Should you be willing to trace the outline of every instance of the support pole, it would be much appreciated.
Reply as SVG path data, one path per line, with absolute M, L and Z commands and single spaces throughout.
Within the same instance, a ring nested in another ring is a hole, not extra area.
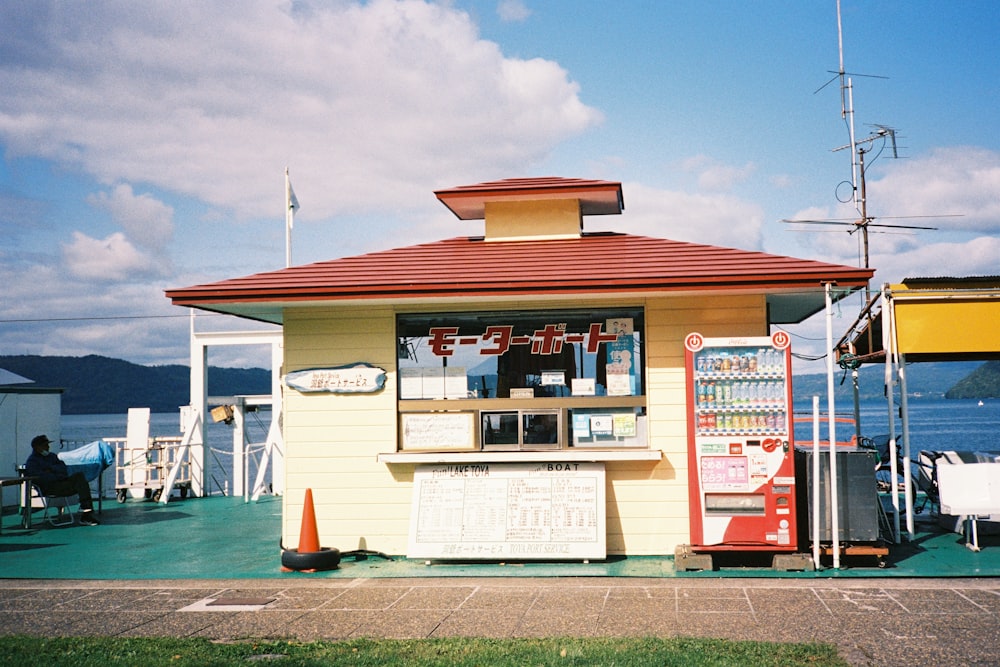
M 204 419 L 207 409 L 207 348 L 199 342 L 195 330 L 195 316 L 192 308 L 190 322 L 190 409 L 195 413 L 184 418 L 191 421 L 191 434 L 189 438 L 192 494 L 197 497 L 205 495 L 206 483 L 209 478 L 208 469 L 208 459 L 205 455 L 204 446 Z M 183 430 L 188 431 L 188 424 Z
M 241 396 L 236 396 L 233 408 L 232 441 L 232 450 L 233 462 L 232 466 L 233 480 L 231 491 L 232 496 L 243 496 L 245 502 L 247 498 L 247 444 L 245 419 L 246 407 L 246 398 Z
M 285 468 L 283 428 L 284 414 L 282 376 L 284 364 L 283 359 L 283 338 L 279 338 L 271 344 L 271 382 L 272 404 L 272 428 L 276 433 L 273 438 L 269 435 L 269 442 L 273 442 L 277 445 L 272 449 L 271 466 L 272 491 L 276 496 L 284 493 Z
M 826 313 L 827 361 L 828 425 L 828 433 L 830 456 L 830 468 L 829 472 L 830 490 L 831 527 L 833 547 L 833 569 L 840 569 L 839 510 L 837 475 L 835 410 L 832 319 L 833 321 L 832 298 L 832 285 L 828 282 L 825 286 Z
M 821 568 L 820 557 L 820 525 L 821 515 L 820 508 L 821 496 L 820 473 L 820 458 L 821 454 L 820 445 L 820 417 L 819 396 L 813 396 L 813 424 L 812 493 L 813 502 L 812 511 L 812 528 L 813 556 L 814 564 L 817 570 Z
M 897 447 L 895 424 L 894 390 L 895 386 L 893 367 L 895 350 L 894 337 L 894 319 L 892 315 L 892 305 L 887 285 L 883 283 L 882 294 L 882 308 L 881 313 L 882 323 L 883 349 L 885 353 L 885 365 L 884 378 L 885 394 L 887 399 L 889 434 L 889 448 L 891 483 L 892 492 L 891 497 L 894 510 L 894 543 L 900 543 L 900 511 L 897 481 L 898 476 Z M 908 475 L 908 470 L 902 473 Z
M 904 462 L 910 467 L 911 454 L 909 438 L 909 426 L 908 411 L 907 388 L 905 368 L 905 354 L 900 353 L 898 372 L 900 383 L 900 404 L 902 428 Z M 915 532 L 913 512 L 912 485 L 911 475 L 907 474 L 904 478 L 904 497 L 906 508 L 906 521 L 907 531 L 911 540 L 915 537 Z

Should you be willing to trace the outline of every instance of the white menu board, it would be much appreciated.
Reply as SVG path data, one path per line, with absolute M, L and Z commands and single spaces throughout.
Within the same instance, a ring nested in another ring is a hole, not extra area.
M 406 451 L 419 450 L 438 451 L 471 450 L 478 449 L 475 434 L 475 412 L 429 412 L 427 413 L 401 413 L 401 449 Z
M 415 469 L 407 557 L 464 560 L 571 560 L 602 559 L 606 557 L 605 467 L 602 462 L 506 463 L 442 464 L 419 466 Z

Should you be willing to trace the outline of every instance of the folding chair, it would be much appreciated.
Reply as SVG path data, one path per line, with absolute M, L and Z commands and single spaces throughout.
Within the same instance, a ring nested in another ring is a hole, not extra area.
M 44 495 L 36 485 L 32 484 L 31 500 L 32 508 L 41 506 L 44 510 L 42 520 L 47 520 L 52 526 L 60 527 L 74 524 L 76 520 L 74 514 L 71 510 L 71 505 L 78 504 L 78 498 L 75 494 L 66 496 L 54 495 Z

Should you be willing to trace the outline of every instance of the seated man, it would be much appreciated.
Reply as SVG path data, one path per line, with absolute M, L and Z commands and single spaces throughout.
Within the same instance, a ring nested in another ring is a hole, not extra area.
M 100 524 L 93 514 L 93 505 L 89 482 L 82 473 L 69 474 L 66 464 L 62 462 L 56 454 L 51 454 L 49 446 L 51 442 L 45 435 L 37 435 L 31 442 L 33 452 L 26 461 L 25 475 L 36 478 L 34 483 L 39 487 L 44 495 L 66 496 L 78 495 L 81 510 L 80 523 L 86 525 L 96 525 Z

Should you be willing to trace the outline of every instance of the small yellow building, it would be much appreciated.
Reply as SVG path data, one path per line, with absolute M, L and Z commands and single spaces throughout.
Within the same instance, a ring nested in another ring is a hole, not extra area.
M 624 206 L 620 182 L 533 177 L 459 187 L 434 193 L 461 220 L 485 220 L 484 233 L 167 291 L 172 303 L 282 325 L 284 338 L 283 431 L 285 446 L 284 544 L 297 544 L 306 489 L 311 488 L 322 544 L 346 550 L 365 548 L 392 554 L 442 558 L 593 557 L 591 546 L 608 555 L 659 555 L 689 541 L 687 391 L 683 338 L 692 331 L 710 337 L 767 336 L 773 325 L 799 322 L 823 308 L 826 283 L 836 283 L 839 297 L 866 286 L 871 270 L 762 253 L 615 233 L 586 233 L 584 217 L 621 213 Z M 561 479 L 545 489 L 565 502 L 541 511 L 532 480 L 538 475 Z M 556 543 L 533 551 L 523 546 L 544 533 Z

